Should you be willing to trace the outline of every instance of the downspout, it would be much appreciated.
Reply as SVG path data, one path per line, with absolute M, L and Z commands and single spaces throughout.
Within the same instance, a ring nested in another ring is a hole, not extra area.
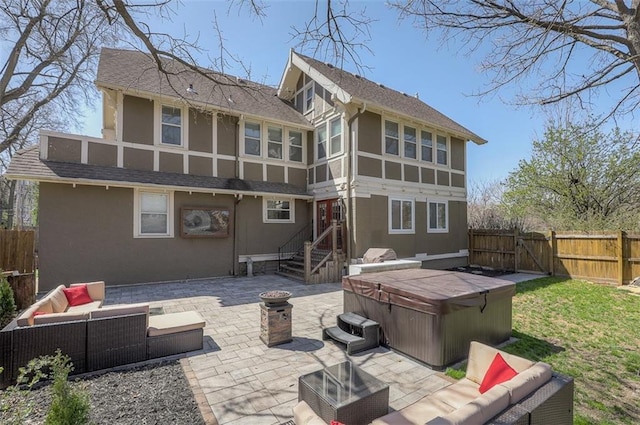
M 238 246 L 237 218 L 238 214 L 237 210 L 239 204 L 242 199 L 242 194 L 236 195 L 236 199 L 234 200 L 233 221 L 232 230 L 233 228 L 232 257 L 233 255 L 232 261 L 233 267 L 232 276 L 239 276 L 239 265 L 237 248 Z M 234 172 L 234 177 L 239 179 L 239 130 L 240 120 L 244 118 L 241 114 L 235 128 L 236 130 L 234 149 L 234 155 L 235 159 Z
M 354 227 L 354 223 L 352 211 L 351 187 L 352 183 L 352 161 L 355 161 L 355 158 L 352 158 L 352 143 L 354 142 L 352 128 L 353 122 L 366 111 L 366 103 L 364 103 L 362 108 L 358 108 L 356 113 L 348 119 L 348 129 L 349 139 L 347 145 L 347 184 L 346 188 L 347 194 L 346 199 L 347 225 L 349 236 L 347 239 L 347 256 L 348 264 L 351 264 L 352 239 Z

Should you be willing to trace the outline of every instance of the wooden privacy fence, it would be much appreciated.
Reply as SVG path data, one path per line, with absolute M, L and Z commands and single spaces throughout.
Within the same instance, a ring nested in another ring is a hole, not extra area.
M 18 309 L 24 309 L 35 301 L 36 288 L 35 281 L 35 271 L 36 267 L 35 252 L 35 231 L 4 230 L 0 229 L 0 269 L 7 278 L 14 292 L 15 303 Z
M 633 234 L 620 231 L 586 232 L 567 231 L 563 232 L 550 231 L 545 233 L 532 232 L 528 233 L 521 233 L 516 230 L 503 230 L 469 229 L 469 263 L 505 270 L 564 276 L 622 285 L 628 283 L 640 275 L 640 233 Z

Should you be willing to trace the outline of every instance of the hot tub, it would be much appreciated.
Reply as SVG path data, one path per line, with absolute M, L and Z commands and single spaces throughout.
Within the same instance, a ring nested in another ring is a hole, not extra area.
M 470 341 L 474 340 L 495 345 L 507 340 L 511 336 L 512 322 L 512 298 L 515 293 L 515 284 L 509 281 L 466 273 L 439 270 L 419 269 L 408 269 L 343 277 L 344 311 L 357 313 L 378 322 L 381 329 L 381 343 L 393 349 L 423 362 L 436 369 L 441 369 L 465 358 L 468 353 Z

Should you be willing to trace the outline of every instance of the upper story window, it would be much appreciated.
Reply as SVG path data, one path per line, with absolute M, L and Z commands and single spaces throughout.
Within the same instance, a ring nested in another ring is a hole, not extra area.
M 263 221 L 266 223 L 281 223 L 286 222 L 291 223 L 295 222 L 294 215 L 294 201 L 289 199 L 263 198 Z
M 330 157 L 342 151 L 342 121 L 341 116 L 330 121 Z
M 161 143 L 177 146 L 182 146 L 182 109 L 170 106 L 162 105 L 161 122 Z
M 399 155 L 399 124 L 391 121 L 385 120 L 385 152 L 388 154 Z
M 448 154 L 447 141 L 447 137 L 442 135 L 438 134 L 436 138 L 437 144 L 437 163 L 443 165 L 447 165 L 448 161 L 447 160 Z
M 431 233 L 444 233 L 448 232 L 448 201 L 428 201 L 428 227 L 427 231 Z
M 245 154 L 250 155 L 261 156 L 261 124 L 255 123 L 245 122 L 244 127 L 245 150 Z
M 422 161 L 433 162 L 433 149 L 432 132 L 422 130 L 421 133 L 421 157 Z
M 306 113 L 312 111 L 314 106 L 314 83 L 315 82 L 311 81 L 304 87 L 304 106 L 303 113 Z
M 414 233 L 414 228 L 415 218 L 414 209 L 415 205 L 413 200 L 405 199 L 395 199 L 389 198 L 389 233 L 392 234 L 409 234 Z
M 322 126 L 317 128 L 316 131 L 317 158 L 320 159 L 326 158 L 327 154 L 327 134 L 326 125 L 323 124 Z
M 405 126 L 404 129 L 404 157 L 416 159 L 417 147 L 417 140 L 416 129 L 411 127 Z
M 289 160 L 296 162 L 302 162 L 303 157 L 302 132 L 296 131 L 289 131 Z
M 282 128 L 268 126 L 268 158 L 283 159 L 283 139 Z
M 134 237 L 140 238 L 151 237 L 173 237 L 173 222 L 172 218 L 173 202 L 173 192 L 167 193 L 140 191 L 136 190 L 134 193 Z

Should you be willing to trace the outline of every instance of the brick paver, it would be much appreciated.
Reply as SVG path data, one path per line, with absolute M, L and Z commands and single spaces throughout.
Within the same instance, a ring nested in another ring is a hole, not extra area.
M 152 307 L 162 306 L 167 313 L 196 310 L 206 319 L 204 349 L 187 354 L 182 361 L 193 384 L 198 401 L 208 424 L 279 424 L 292 418 L 292 408 L 297 402 L 299 376 L 349 359 L 369 373 L 388 383 L 390 387 L 390 407 L 397 410 L 449 384 L 448 380 L 440 374 L 411 359 L 382 347 L 348 356 L 343 348 L 329 341 L 321 341 L 322 328 L 335 325 L 336 315 L 342 312 L 342 292 L 340 284 L 305 285 L 276 275 L 266 275 L 257 277 L 225 278 L 107 288 L 106 304 L 149 302 Z M 260 322 L 259 293 L 268 290 L 291 290 L 293 342 L 268 348 L 259 340 Z

